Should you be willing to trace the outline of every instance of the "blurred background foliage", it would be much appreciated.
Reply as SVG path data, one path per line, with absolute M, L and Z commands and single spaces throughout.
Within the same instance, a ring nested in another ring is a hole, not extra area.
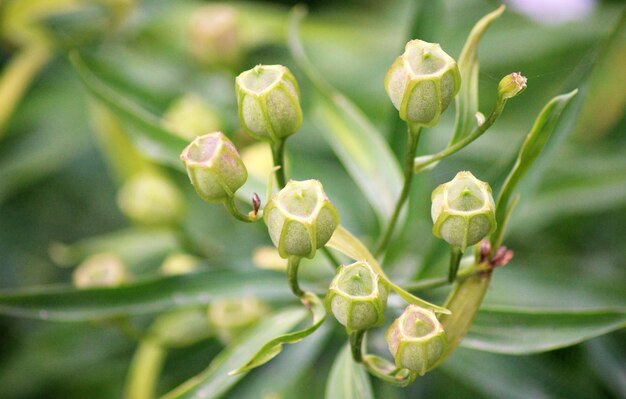
M 341 214 L 342 223 L 371 245 L 379 231 L 376 215 L 318 130 L 325 127 L 308 112 L 316 102 L 313 89 L 294 64 L 285 44 L 288 11 L 295 2 L 228 2 L 237 15 L 235 51 L 217 63 L 214 56 L 193 48 L 193 19 L 200 8 L 214 3 L 155 0 L 4 0 L 0 2 L 0 94 L 0 289 L 71 283 L 72 268 L 92 252 L 115 252 L 137 276 L 153 276 L 167 255 L 185 248 L 181 233 L 203 248 L 207 266 L 251 270 L 251 256 L 259 246 L 271 244 L 262 226 L 239 225 L 220 207 L 201 203 L 183 173 L 152 163 L 150 143 L 135 140 L 132 148 L 124 127 L 107 108 L 91 99 L 68 58 L 69 51 L 78 48 L 93 72 L 106 77 L 108 84 L 174 129 L 201 113 L 207 117 L 198 126 L 224 130 L 241 149 L 254 143 L 239 131 L 233 77 L 258 63 L 289 65 L 301 84 L 305 121 L 301 131 L 288 142 L 288 157 L 294 178 L 319 178 Z M 480 48 L 480 109 L 485 113 L 494 103 L 497 84 L 502 76 L 518 70 L 528 77 L 528 90 L 512 101 L 494 127 L 477 142 L 417 178 L 406 224 L 390 251 L 391 274 L 402 280 L 444 275 L 446 246 L 430 235 L 430 193 L 435 186 L 465 169 L 498 188 L 506 175 L 525 133 L 544 104 L 552 97 L 577 87 L 581 89 L 521 190 L 522 200 L 513 217 L 505 244 L 516 251 L 513 263 L 495 274 L 485 305 L 598 311 L 605 309 L 624 311 L 626 304 L 626 171 L 625 100 L 626 33 L 623 6 L 619 1 L 575 1 L 562 7 L 581 10 L 564 17 L 564 11 L 539 10 L 540 20 L 527 7 L 540 1 L 511 0 L 507 12 L 487 31 Z M 498 5 L 494 0 L 392 1 L 309 1 L 309 13 L 301 35 L 311 59 L 326 79 L 365 112 L 399 155 L 405 142 L 382 84 L 384 73 L 411 35 L 440 43 L 449 54 L 458 57 L 468 31 L 478 19 Z M 521 357 L 462 347 L 437 370 L 403 390 L 374 381 L 373 390 L 379 398 L 626 398 L 625 341 L 623 321 L 604 331 L 594 330 L 589 337 L 619 330 L 565 349 Z M 103 322 L 61 323 L 1 316 L 0 321 L 0 398 L 120 398 L 136 343 Z M 318 398 L 324 395 L 330 368 L 346 339 L 336 324 L 291 347 L 273 362 L 251 373 L 224 396 L 235 398 Z M 131 221 L 118 208 L 117 191 L 133 172 L 144 167 L 168 177 L 183 194 L 187 209 L 181 226 L 165 229 Z M 204 369 L 223 346 L 218 339 L 209 338 L 169 352 L 157 390 L 162 394 Z M 453 129 L 453 112 L 447 111 L 440 124 L 423 135 L 420 154 L 431 153 L 446 145 Z M 185 95 L 197 108 L 177 120 L 172 115 L 172 105 Z M 328 281 L 329 274 L 311 266 L 310 281 Z M 146 327 L 152 316 L 143 315 L 132 322 Z

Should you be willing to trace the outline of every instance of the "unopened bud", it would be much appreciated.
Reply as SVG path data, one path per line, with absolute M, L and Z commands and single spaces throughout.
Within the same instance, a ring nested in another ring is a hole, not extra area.
M 302 111 L 300 105 L 300 96 L 298 84 L 290 71 L 282 65 L 259 65 L 240 74 L 236 79 L 236 88 L 238 103 L 238 110 L 240 122 L 244 130 L 257 139 L 276 143 L 281 141 L 286 137 L 296 132 L 302 123 Z
M 185 148 L 181 155 L 181 159 L 185 165 L 189 178 L 199 196 L 204 200 L 209 202 L 220 201 L 233 196 L 236 191 L 247 181 L 247 171 L 233 143 L 221 132 L 214 132 L 198 137 Z
M 454 179 L 437 187 L 432 194 L 432 202 L 431 215 L 434 223 L 433 234 L 463 251 L 469 246 L 473 245 L 495 230 L 496 226 L 495 213 L 495 206 L 490 186 L 486 183 L 477 179 L 469 172 L 458 172 Z
M 433 311 L 425 309 L 415 305 L 409 305 L 398 319 L 393 322 L 387 331 L 386 338 L 389 349 L 395 360 L 396 365 L 400 368 L 405 368 L 423 375 L 435 366 L 445 353 L 447 348 L 447 339 L 444 329 Z
M 399 110 L 400 118 L 405 121 L 417 125 L 429 127 L 437 124 L 440 116 L 452 101 L 460 89 L 460 74 L 455 60 L 443 51 L 439 45 L 418 40 L 412 40 L 407 43 L 403 54 L 394 61 L 387 73 L 385 79 L 385 89 L 395 108 Z
M 199 262 L 198 258 L 188 254 L 184 253 L 173 253 L 165 258 L 160 268 L 161 272 L 166 275 L 179 275 L 191 273 L 197 270 Z
M 517 71 L 506 76 L 499 82 L 498 89 L 498 93 L 501 98 L 505 99 L 509 99 L 516 96 L 526 89 L 527 78 Z
M 340 267 L 331 283 L 326 299 L 326 303 L 329 310 L 341 324 L 345 326 L 348 332 L 366 330 L 381 325 L 384 320 L 384 315 L 389 289 L 385 282 L 375 273 L 367 262 L 360 261 L 352 264 Z
M 215 4 L 201 7 L 195 11 L 190 22 L 189 39 L 189 50 L 192 56 L 202 64 L 209 66 L 232 66 L 238 63 L 241 56 L 241 46 L 239 34 L 239 15 L 237 10 L 232 6 L 225 4 Z
M 190 94 L 182 97 L 173 102 L 163 116 L 163 120 L 166 126 L 181 137 L 188 140 L 192 140 L 199 136 L 208 132 L 217 131 L 222 128 L 222 120 L 215 110 L 212 108 L 198 96 Z
M 181 194 L 178 189 L 173 183 L 163 176 L 159 174 L 151 172 L 141 172 L 131 177 L 121 188 L 117 196 L 117 202 L 119 207 L 125 215 L 135 222 L 145 225 L 163 225 L 172 224 L 178 221 L 182 218 L 184 211 L 184 201 Z
M 266 304 L 256 298 L 238 298 L 240 299 L 217 300 L 211 303 L 208 313 L 210 326 L 214 327 L 219 338 L 225 343 L 229 343 L 246 329 L 251 326 L 263 317 L 269 310 Z
M 99 253 L 91 256 L 84 260 L 73 272 L 73 283 L 75 287 L 82 289 L 104 287 L 116 287 L 128 281 L 130 277 L 126 267 L 121 259 L 112 253 Z
M 271 199 L 264 209 L 264 220 L 268 228 L 269 234 L 281 257 L 297 256 L 313 258 L 317 249 L 323 247 L 328 241 L 339 224 L 339 215 L 334 207 L 327 197 L 320 182 L 316 180 L 296 181 L 288 181 L 286 186 Z

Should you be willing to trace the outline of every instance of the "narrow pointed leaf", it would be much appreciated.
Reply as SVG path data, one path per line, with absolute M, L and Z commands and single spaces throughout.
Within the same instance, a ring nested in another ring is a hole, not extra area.
M 483 35 L 492 22 L 500 16 L 505 11 L 505 6 L 503 5 L 497 9 L 483 17 L 473 28 L 464 46 L 458 61 L 458 65 L 461 76 L 461 87 L 456 99 L 456 117 L 455 130 L 451 141 L 451 145 L 457 142 L 470 132 L 476 125 L 476 114 L 478 111 L 478 84 L 479 66 L 477 54 L 479 43 Z
M 618 330 L 626 327 L 626 308 L 589 310 L 556 309 L 552 310 L 525 308 L 502 308 L 485 306 L 478 313 L 467 336 L 462 343 L 463 347 L 498 353 L 521 355 L 543 352 L 573 345 L 594 337 Z
M 266 341 L 277 335 L 290 330 L 306 317 L 306 310 L 299 308 L 289 308 L 261 321 L 258 325 L 247 331 L 242 338 L 225 348 L 213 361 L 206 370 L 181 385 L 172 391 L 163 396 L 162 399 L 182 399 L 201 398 L 205 399 L 220 398 L 245 375 L 229 375 L 229 372 L 247 359 Z
M 80 290 L 67 286 L 40 287 L 6 291 L 0 291 L 0 314 L 14 316 L 59 321 L 76 321 L 95 320 L 130 315 L 149 314 L 174 309 L 205 305 L 216 299 L 223 298 L 235 298 L 243 295 L 252 296 L 268 300 L 287 300 L 292 296 L 285 284 L 283 275 L 272 272 L 256 270 L 239 271 L 227 269 L 214 269 L 180 276 L 162 277 L 139 281 L 115 288 L 104 288 Z
M 310 307 L 310 311 L 313 317 L 312 324 L 308 327 L 301 330 L 276 337 L 265 343 L 259 351 L 242 366 L 230 372 L 229 375 L 235 375 L 249 371 L 266 363 L 278 355 L 282 350 L 284 344 L 293 344 L 298 342 L 315 332 L 322 324 L 326 317 L 326 311 L 322 302 L 314 293 L 306 292 L 302 302 L 307 302 Z
M 363 366 L 353 360 L 349 344 L 345 346 L 336 357 L 329 376 L 326 387 L 325 399 L 374 399 L 374 394 L 368 376 Z

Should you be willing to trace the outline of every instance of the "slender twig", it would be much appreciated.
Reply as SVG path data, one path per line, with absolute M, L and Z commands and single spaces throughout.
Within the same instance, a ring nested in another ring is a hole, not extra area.
M 437 153 L 430 156 L 426 159 L 421 158 L 415 159 L 413 167 L 414 172 L 416 173 L 421 171 L 428 166 L 442 159 L 455 153 L 471 143 L 479 137 L 491 127 L 501 114 L 506 103 L 506 99 L 500 98 L 500 96 L 494 108 L 488 118 L 470 134 L 452 145 Z
M 362 362 L 363 358 L 362 352 L 363 344 L 363 338 L 366 330 L 360 330 L 358 331 L 351 332 L 349 336 L 350 338 L 351 349 L 353 358 L 356 362 Z
M 458 270 L 463 253 L 460 248 L 452 246 L 451 245 L 450 256 L 448 282 L 451 283 L 456 279 Z
M 414 161 L 420 134 L 420 127 L 416 127 L 409 124 L 408 133 L 408 142 L 405 162 L 404 175 L 404 184 L 400 195 L 397 200 L 393 214 L 386 228 L 385 232 L 380 240 L 374 255 L 378 256 L 385 250 L 394 231 L 397 220 L 406 201 L 409 195 L 414 173 L 413 170 Z
M 235 197 L 231 196 L 224 200 L 224 204 L 227 209 L 232 216 L 241 221 L 246 222 L 252 222 L 256 220 L 256 217 L 254 216 L 244 214 L 239 211 L 235 203 Z
M 304 291 L 300 288 L 297 276 L 298 270 L 299 264 L 300 266 L 301 257 L 295 256 L 291 256 L 288 260 L 288 265 L 287 270 L 288 280 L 289 286 L 291 290 L 297 297 L 302 298 L 304 295 Z
M 282 188 L 286 185 L 286 177 L 284 161 L 284 154 L 285 140 L 280 140 L 276 143 L 272 143 L 271 145 L 273 161 L 274 165 L 278 167 L 276 171 L 276 177 L 279 187 Z

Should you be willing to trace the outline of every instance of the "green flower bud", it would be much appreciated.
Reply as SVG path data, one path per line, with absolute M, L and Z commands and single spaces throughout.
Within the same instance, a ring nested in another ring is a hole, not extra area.
M 193 13 L 190 23 L 189 32 L 188 49 L 192 56 L 200 63 L 207 66 L 234 66 L 240 61 L 242 48 L 239 31 L 239 14 L 237 9 L 227 4 L 215 4 L 201 7 Z
M 386 338 L 389 349 L 395 360 L 396 365 L 400 368 L 405 368 L 423 375 L 435 366 L 444 355 L 447 348 L 447 338 L 442 325 L 437 318 L 434 312 L 415 305 L 409 305 L 398 319 L 393 322 L 387 331 Z
M 216 111 L 199 97 L 190 93 L 174 101 L 169 107 L 163 117 L 164 124 L 175 133 L 181 137 L 188 140 L 192 140 L 205 133 L 220 130 L 223 124 L 221 119 Z
M 161 175 L 153 172 L 143 172 L 135 175 L 128 180 L 121 188 L 117 196 L 117 202 L 119 207 L 125 215 L 135 222 L 146 225 L 166 225 L 174 223 L 182 218 L 184 211 L 184 201 L 180 192 L 168 179 Z
M 85 259 L 73 272 L 73 283 L 75 287 L 82 289 L 102 287 L 116 287 L 126 282 L 131 278 L 125 265 L 119 257 L 111 253 L 99 253 L 91 256 Z
M 179 252 L 168 255 L 163 262 L 160 268 L 161 272 L 166 275 L 181 275 L 191 273 L 198 269 L 199 259 L 191 255 L 184 253 Z
M 326 244 L 339 224 L 339 215 L 327 197 L 320 182 L 316 180 L 296 181 L 288 181 L 286 186 L 271 199 L 264 209 L 264 220 L 268 228 L 269 234 L 281 257 L 297 256 L 312 258 L 317 250 Z
M 495 212 L 495 206 L 490 186 L 486 183 L 477 179 L 469 172 L 458 172 L 454 179 L 437 187 L 432 194 L 432 202 L 431 215 L 434 223 L 433 230 L 434 235 L 445 240 L 450 244 L 464 251 L 466 247 L 477 243 L 486 236 L 494 231 L 496 227 Z
M 418 40 L 412 40 L 407 43 L 403 54 L 394 61 L 387 73 L 384 82 L 386 91 L 393 104 L 399 111 L 401 119 L 412 124 L 429 127 L 436 125 L 441 114 L 449 105 L 460 89 L 460 75 L 456 61 L 443 51 L 439 45 Z
M 518 72 L 514 72 L 506 76 L 499 82 L 498 91 L 499 96 L 504 99 L 509 99 L 516 96 L 525 90 L 526 86 L 527 78 L 522 75 Z
M 268 306 L 257 298 L 238 298 L 240 299 L 217 300 L 211 303 L 208 311 L 209 323 L 215 330 L 218 336 L 222 342 L 229 343 L 240 334 L 259 320 L 269 311 Z
M 240 74 L 236 79 L 236 88 L 238 104 L 238 110 L 240 122 L 244 130 L 257 139 L 276 143 L 296 132 L 302 123 L 302 111 L 300 105 L 300 96 L 298 84 L 290 71 L 282 65 L 259 65 Z
M 214 132 L 198 137 L 185 148 L 181 155 L 181 159 L 185 165 L 189 178 L 199 196 L 204 200 L 209 202 L 220 201 L 232 196 L 247 180 L 247 170 L 232 142 L 222 132 Z
M 384 320 L 384 312 L 389 291 L 387 284 L 375 273 L 367 262 L 360 261 L 352 264 L 340 267 L 331 283 L 326 299 L 326 305 L 329 310 L 341 324 L 345 326 L 349 332 L 369 329 L 381 325 Z

